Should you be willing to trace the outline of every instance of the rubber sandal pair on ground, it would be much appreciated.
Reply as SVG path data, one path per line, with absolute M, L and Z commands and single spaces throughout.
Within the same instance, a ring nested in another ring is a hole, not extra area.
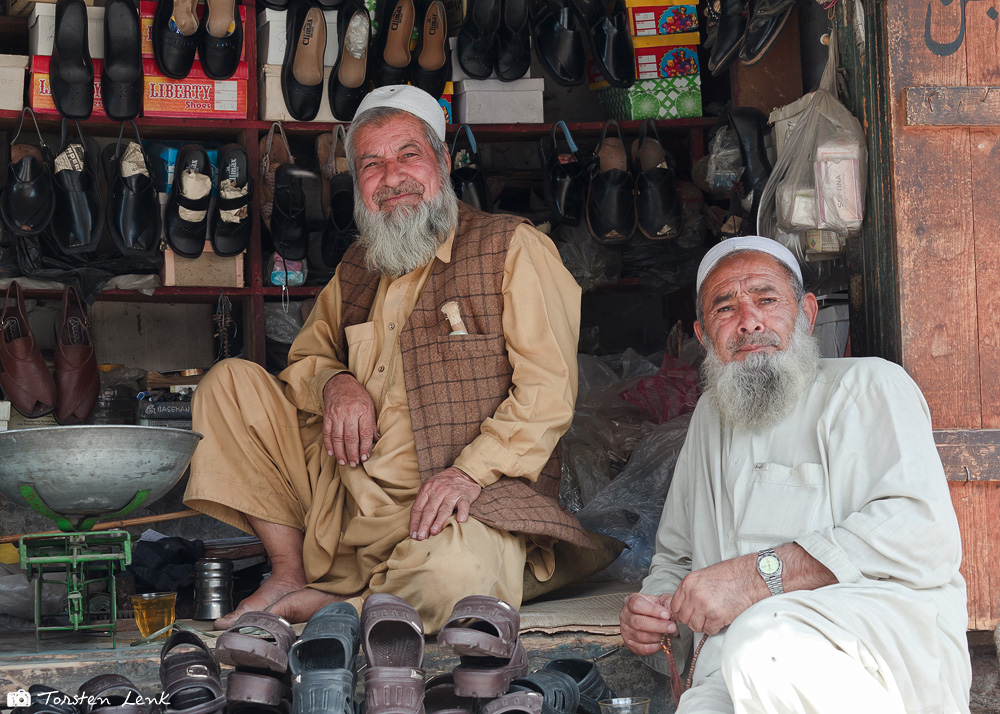
M 236 669 L 227 676 L 227 688 L 228 714 L 253 714 L 260 712 L 279 714 L 291 714 L 293 690 L 290 683 L 289 670 L 290 661 L 289 650 L 295 639 L 295 633 L 290 624 L 279 616 L 266 612 L 249 612 L 241 615 L 233 625 L 220 635 L 216 643 L 215 655 L 220 662 L 233 665 Z

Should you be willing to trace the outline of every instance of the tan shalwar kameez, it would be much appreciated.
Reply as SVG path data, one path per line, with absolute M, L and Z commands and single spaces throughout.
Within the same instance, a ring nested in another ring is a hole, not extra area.
M 304 531 L 304 564 L 310 587 L 351 598 L 357 607 L 369 592 L 390 592 L 407 600 L 419 610 L 427 632 L 436 632 L 457 600 L 468 594 L 491 594 L 519 607 L 526 561 L 540 581 L 552 576 L 553 562 L 551 545 L 484 525 L 473 518 L 460 525 L 452 516 L 441 533 L 419 542 L 408 538 L 408 519 L 420 482 L 408 405 L 399 335 L 429 276 L 433 262 L 397 279 L 381 278 L 368 322 L 346 328 L 350 364 L 341 364 L 334 355 L 342 306 L 338 276 L 325 287 L 290 350 L 288 367 L 275 379 L 253 363 L 231 359 L 217 365 L 199 386 L 194 401 L 194 428 L 206 435 L 194 458 L 184 503 L 233 526 L 253 532 L 242 513 Z M 571 423 L 576 393 L 580 290 L 549 239 L 525 223 L 514 231 L 504 265 L 502 322 L 513 372 L 514 389 L 453 463 L 481 485 L 490 485 L 502 475 L 535 480 L 550 455 L 551 446 Z M 369 459 L 358 467 L 338 466 L 322 445 L 322 389 L 332 376 L 348 370 L 363 384 L 375 402 L 379 435 Z M 437 249 L 436 260 L 450 262 L 454 234 Z
M 930 412 L 917 386 L 900 367 L 877 358 L 821 360 L 817 375 L 797 405 L 779 424 L 761 434 L 725 428 L 710 398 L 700 399 L 677 464 L 657 535 L 656 552 L 641 591 L 651 594 L 672 593 L 686 573 L 793 540 L 829 569 L 839 581 L 834 585 L 772 596 L 756 603 L 704 644 L 694 672 L 694 687 L 683 696 L 677 714 L 756 714 L 764 712 L 958 714 L 967 714 L 972 671 L 966 641 L 966 587 L 959 570 L 962 550 L 957 520 L 931 430 Z M 662 655 L 653 655 L 649 663 L 665 672 Z

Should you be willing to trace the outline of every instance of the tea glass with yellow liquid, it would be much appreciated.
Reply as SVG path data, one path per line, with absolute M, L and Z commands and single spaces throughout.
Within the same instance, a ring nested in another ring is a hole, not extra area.
M 147 637 L 158 631 L 171 626 L 174 623 L 176 592 L 161 592 L 135 595 L 131 596 L 137 626 L 143 637 Z M 166 630 L 160 637 L 167 638 L 171 630 Z

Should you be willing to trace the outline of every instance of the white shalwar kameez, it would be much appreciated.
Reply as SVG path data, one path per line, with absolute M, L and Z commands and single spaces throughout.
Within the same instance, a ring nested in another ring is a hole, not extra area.
M 811 591 L 798 591 L 765 598 L 741 614 L 729 627 L 707 640 L 696 663 L 692 688 L 682 697 L 679 714 L 805 712 L 847 714 L 905 712 L 910 714 L 968 712 L 971 670 L 966 638 L 967 618 L 965 582 L 959 572 L 961 548 L 957 519 L 931 431 L 930 412 L 915 382 L 898 366 L 878 358 L 824 360 L 798 406 L 774 428 L 759 434 L 722 427 L 719 413 L 708 397 L 699 401 L 680 455 L 657 534 L 656 553 L 641 592 L 655 595 L 674 591 L 685 573 L 793 540 L 833 572 L 839 583 Z M 646 658 L 659 671 L 667 671 L 663 654 Z

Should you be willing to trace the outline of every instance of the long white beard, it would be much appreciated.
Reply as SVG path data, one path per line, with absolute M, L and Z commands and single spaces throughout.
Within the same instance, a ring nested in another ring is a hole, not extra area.
M 428 201 L 421 200 L 416 206 L 401 205 L 389 213 L 369 210 L 360 200 L 356 201 L 355 219 L 359 229 L 358 243 L 365 249 L 367 267 L 388 276 L 397 277 L 408 273 L 432 260 L 439 245 L 444 242 L 457 223 L 458 208 L 456 196 L 449 179 L 443 182 L 435 198 Z
M 820 358 L 818 342 L 809 332 L 809 320 L 801 310 L 787 349 L 770 354 L 762 353 L 749 354 L 744 361 L 721 362 L 713 345 L 706 339 L 707 354 L 702 365 L 702 375 L 705 388 L 704 394 L 712 400 L 722 416 L 724 423 L 737 429 L 759 432 L 775 425 L 785 417 L 797 403 L 816 374 Z M 780 337 L 772 331 L 752 333 L 745 338 L 732 341 L 725 347 L 734 350 L 745 344 L 780 345 Z

